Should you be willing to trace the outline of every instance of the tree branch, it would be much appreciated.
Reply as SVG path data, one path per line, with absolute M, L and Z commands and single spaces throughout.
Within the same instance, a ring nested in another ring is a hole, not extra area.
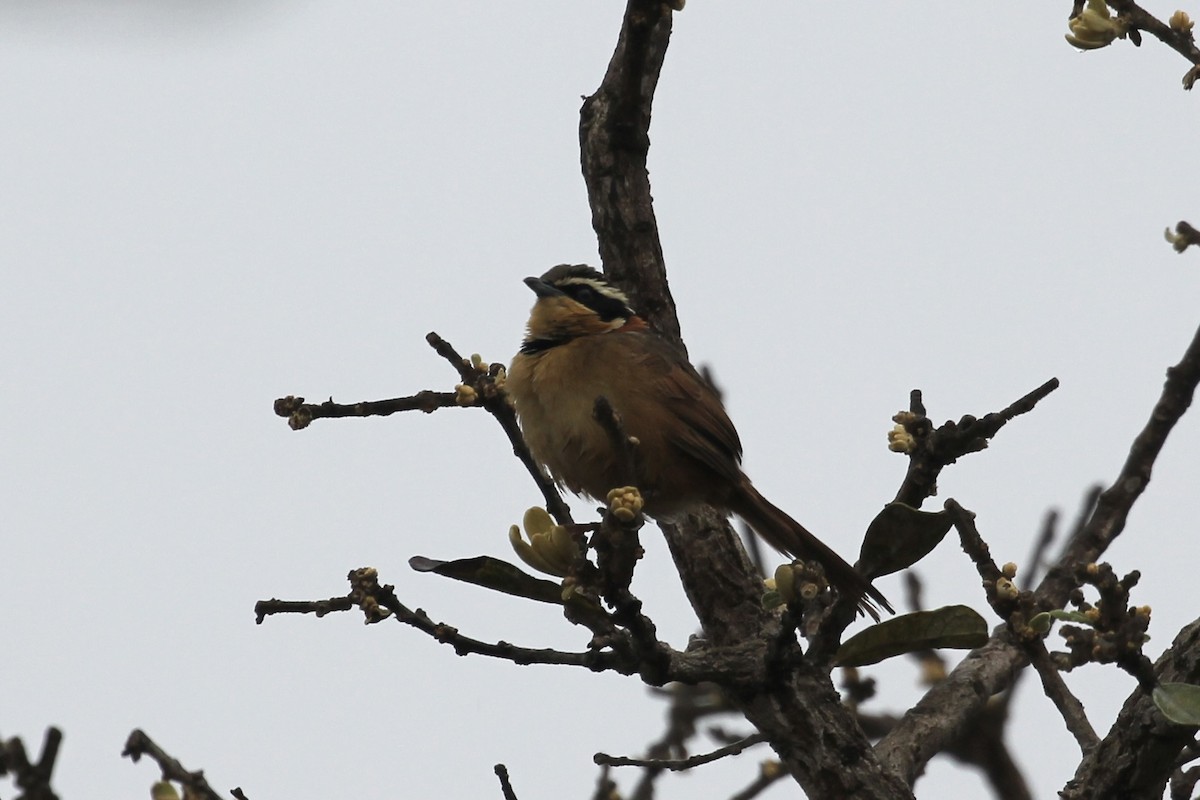
M 203 800 L 224 800 L 208 783 L 202 770 L 192 771 L 186 769 L 178 760 L 167 753 L 140 729 L 134 729 L 128 737 L 122 755 L 137 763 L 142 756 L 148 756 L 159 766 L 163 780 L 178 783 L 186 788 L 185 795 Z M 232 793 L 239 798 L 245 797 L 240 789 L 234 789 Z
M 1185 89 L 1190 90 L 1195 82 L 1200 68 L 1200 51 L 1197 47 L 1190 27 L 1185 30 L 1163 22 L 1146 11 L 1132 0 L 1107 0 L 1109 6 L 1128 22 L 1132 31 L 1144 31 L 1150 34 L 1180 54 L 1193 65 L 1183 79 Z
M 1038 641 L 1030 644 L 1026 648 L 1030 655 L 1030 661 L 1041 679 L 1045 695 L 1051 700 L 1059 711 L 1069 732 L 1073 735 L 1084 756 L 1101 741 L 1087 718 L 1083 705 L 1073 694 L 1067 686 L 1061 674 L 1052 662 L 1043 642 Z
M 1158 711 L 1149 695 L 1138 688 L 1131 694 L 1106 737 L 1083 758 L 1073 778 L 1059 794 L 1065 800 L 1082 800 L 1100 797 L 1118 797 L 1128 800 L 1160 800 L 1168 780 L 1177 765 L 1180 753 L 1195 740 L 1196 728 L 1172 724 Z M 1159 682 L 1200 683 L 1200 619 L 1184 628 L 1153 666 Z
M 1017 416 L 1032 411 L 1039 401 L 1058 388 L 1058 378 L 1053 378 L 998 412 L 989 413 L 980 418 L 965 414 L 957 423 L 950 420 L 934 430 L 926 414 L 920 390 L 913 390 L 910 400 L 910 412 L 897 418 L 915 441 L 915 447 L 910 453 L 909 467 L 894 500 L 919 508 L 925 499 L 934 493 L 937 479 L 942 469 L 965 455 L 985 449 L 990 441 L 1006 424 Z
M 650 653 L 642 652 L 641 648 L 599 649 L 577 652 L 521 647 L 504 641 L 486 642 L 462 635 L 453 625 L 435 622 L 421 609 L 410 609 L 399 600 L 392 585 L 380 584 L 374 568 L 361 568 L 348 573 L 352 588 L 347 596 L 319 601 L 300 601 L 264 600 L 256 603 L 256 614 L 260 623 L 268 616 L 284 613 L 314 613 L 321 615 L 335 611 L 346 611 L 356 607 L 363 611 L 367 624 L 373 624 L 391 617 L 454 649 L 457 655 L 481 655 L 508 661 L 521 666 L 537 664 L 583 667 L 595 672 L 612 671 L 627 675 L 639 674 L 648 684 L 717 682 L 737 688 L 762 684 L 766 680 L 761 647 L 758 643 L 744 643 L 723 647 L 694 647 L 685 652 L 675 650 L 659 641 Z
M 521 462 L 541 492 L 547 504 L 546 509 L 560 525 L 572 525 L 573 521 L 570 510 L 554 483 L 549 479 L 533 457 L 520 430 L 514 410 L 502 390 L 502 384 L 498 380 L 503 373 L 503 365 L 493 364 L 485 371 L 459 355 L 453 347 L 435 332 L 430 332 L 425 338 L 432 348 L 458 371 L 464 384 L 472 387 L 478 403 L 496 419 L 510 441 L 514 453 Z
M 662 0 L 628 0 L 615 52 L 599 89 L 584 101 L 580 114 L 581 165 L 605 274 L 628 291 L 634 308 L 661 333 L 682 346 L 678 321 L 666 280 L 665 264 L 653 209 L 647 167 L 651 107 L 671 34 L 672 12 Z
M 580 130 L 581 160 L 601 256 L 607 275 L 629 293 L 636 308 L 664 336 L 681 345 L 678 321 L 667 285 L 664 261 L 653 211 L 646 162 L 652 101 L 670 36 L 672 11 L 660 0 L 629 0 L 617 45 L 601 86 L 582 106 Z M 779 753 L 787 770 L 812 797 L 912 797 L 904 785 L 882 772 L 852 714 L 844 708 L 826 673 L 801 665 L 795 672 L 766 684 L 731 692 L 731 699 Z M 718 647 L 760 646 L 778 636 L 778 621 L 761 607 L 762 582 L 727 520 L 712 512 L 694 513 L 674 524 L 660 524 L 688 595 L 711 644 Z
M 511 784 L 507 768 L 504 764 L 496 764 L 494 769 L 501 786 L 503 797 L 507 800 L 518 800 L 517 796 Z
M 51 778 L 59 752 L 63 737 L 61 730 L 56 727 L 48 727 L 44 735 L 41 753 L 36 763 L 29 761 L 23 741 L 16 736 L 7 740 L 0 740 L 0 776 L 12 774 L 15 785 L 23 792 L 19 797 L 23 800 L 58 800 L 58 796 L 51 787 Z
M 752 734 L 734 743 L 710 752 L 681 759 L 663 759 L 649 758 L 643 759 L 610 755 L 603 753 L 595 753 L 594 760 L 596 764 L 606 766 L 632 766 L 679 771 L 686 770 L 716 761 L 722 758 L 740 754 L 749 747 L 767 741 L 762 734 Z
M 1148 421 L 1135 440 L 1117 478 L 1111 486 L 1100 494 L 1091 516 L 1081 530 L 1067 542 L 1064 552 L 1040 584 L 1037 593 L 1045 608 L 1063 608 L 1076 582 L 1073 573 L 1075 565 L 1096 562 L 1123 530 L 1132 506 L 1145 490 L 1150 480 L 1153 466 L 1170 433 L 1191 404 L 1197 386 L 1200 382 L 1200 329 L 1198 329 L 1179 363 L 1167 370 L 1167 379 Z
M 1027 656 L 1006 628 L 996 631 L 987 644 L 968 654 L 944 681 L 933 687 L 901 720 L 875 749 L 880 760 L 910 784 L 927 762 L 963 732 L 963 727 L 993 695 L 1011 685 L 1016 673 L 1027 664 Z M 1116 482 L 1100 496 L 1100 501 L 1088 521 L 1066 547 L 1035 592 L 1038 604 L 1044 609 L 1063 608 L 1075 585 L 1074 566 L 1095 561 L 1122 530 L 1130 509 L 1145 488 L 1154 461 L 1169 434 L 1190 403 L 1200 376 L 1200 334 L 1198 330 L 1180 363 L 1169 369 L 1166 383 L 1147 424 L 1136 440 Z

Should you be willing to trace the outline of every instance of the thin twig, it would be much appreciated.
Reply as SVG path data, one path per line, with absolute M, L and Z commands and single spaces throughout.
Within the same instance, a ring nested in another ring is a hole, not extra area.
M 965 455 L 985 449 L 992 438 L 1011 420 L 1034 409 L 1038 402 L 1058 388 L 1058 378 L 1053 378 L 998 412 L 989 413 L 980 418 L 966 415 L 957 422 L 949 421 L 936 429 L 932 428 L 926 415 L 920 391 L 915 389 L 910 396 L 910 413 L 915 417 L 904 425 L 915 438 L 916 447 L 910 454 L 909 468 L 894 500 L 917 508 L 934 492 L 937 479 L 942 469 Z
M 671 698 L 667 714 L 667 725 L 661 736 L 646 748 L 647 758 L 666 759 L 687 754 L 688 743 L 696 734 L 699 720 L 710 716 L 728 713 L 733 710 L 717 684 L 709 682 L 692 685 L 677 682 L 661 689 L 651 689 L 651 693 Z M 645 768 L 639 774 L 639 779 L 633 790 L 627 794 L 628 800 L 653 800 L 655 793 L 655 781 L 664 773 L 661 768 Z M 710 734 L 720 742 L 720 735 L 710 730 Z M 603 772 L 607 774 L 609 767 L 604 767 Z
M 759 775 L 745 788 L 731 796 L 729 800 L 752 800 L 757 797 L 776 782 L 787 776 L 787 773 L 778 762 L 771 760 L 761 765 Z
M 167 753 L 140 729 L 133 729 L 128 738 L 121 756 L 130 757 L 135 763 L 144 755 L 149 757 L 158 764 L 163 780 L 176 782 L 190 790 L 191 796 L 211 800 L 224 800 L 207 782 L 202 770 L 192 771 L 185 768 L 178 760 Z
M 1070 593 L 1077 585 L 1074 572 L 1076 566 L 1097 561 L 1124 529 L 1130 511 L 1149 483 L 1153 466 L 1170 433 L 1191 404 L 1195 390 L 1200 381 L 1200 329 L 1198 329 L 1179 363 L 1167 370 L 1167 377 L 1159 398 L 1146 424 L 1135 440 L 1117 478 L 1110 487 L 1099 495 L 1095 508 L 1082 529 L 1068 541 L 1057 563 L 1042 580 L 1037 590 L 1038 599 L 1045 608 L 1063 608 Z
M 637 465 L 637 441 L 629 436 L 625 431 L 622 419 L 606 397 L 600 396 L 594 400 L 593 417 L 606 433 L 619 457 L 622 484 L 626 486 L 637 486 L 639 471 Z
M 620 796 L 617 793 L 617 785 L 609 776 L 610 769 L 604 766 L 601 770 L 596 783 L 595 789 L 590 800 L 614 800 L 612 799 Z
M 1170 800 L 1191 800 L 1196 785 L 1200 780 L 1200 766 L 1179 770 L 1173 774 L 1170 780 Z
M 752 646 L 698 649 L 682 653 L 655 639 L 653 648 L 627 647 L 576 652 L 521 647 L 504 641 L 486 642 L 462 635 L 454 626 L 435 622 L 421 609 L 410 609 L 397 599 L 393 585 L 379 585 L 375 569 L 361 568 L 350 573 L 351 591 L 346 597 L 322 601 L 259 601 L 255 611 L 262 618 L 274 614 L 343 611 L 359 607 L 370 624 L 392 617 L 453 648 L 458 655 L 481 655 L 508 661 L 521 666 L 536 664 L 578 666 L 595 672 L 612 671 L 627 675 L 639 674 L 650 685 L 660 685 L 673 681 L 696 683 L 718 679 L 733 687 L 755 685 L 764 679 L 760 649 Z M 646 620 L 650 636 L 653 632 L 653 624 Z
M 41 752 L 36 763 L 29 761 L 23 741 L 18 737 L 0 741 L 0 776 L 12 774 L 14 780 L 14 784 L 22 790 L 20 797 L 29 800 L 58 800 L 58 796 L 51 787 L 52 774 L 60 749 L 63 737 L 62 730 L 52 726 L 45 730 Z
M 476 368 L 435 332 L 430 332 L 425 338 L 432 348 L 458 371 L 464 383 L 475 388 L 480 405 L 495 418 L 509 439 L 514 453 L 525 467 L 544 497 L 547 510 L 560 525 L 574 524 L 570 511 L 554 483 L 549 479 L 533 457 L 522 435 L 515 413 L 506 396 L 495 384 L 495 375 Z
M 991 557 L 989 549 L 974 524 L 973 516 L 953 500 L 947 500 L 945 506 L 959 532 L 963 547 L 975 564 L 987 590 L 989 603 L 1017 634 L 1017 638 L 1041 678 L 1045 693 L 1059 710 L 1069 731 L 1073 734 L 1085 754 L 1098 743 L 1099 738 L 1088 721 L 1082 705 L 1070 691 L 1052 662 L 1041 638 L 1033 638 L 1035 634 L 1026 624 L 1031 615 L 1037 612 L 1033 602 L 1033 595 L 1030 591 L 1005 593 L 1000 591 L 997 584 L 1004 576 Z
M 1066 685 L 1060 673 L 1051 660 L 1042 640 L 1028 643 L 1026 649 L 1030 656 L 1030 661 L 1041 679 L 1045 694 L 1054 704 L 1059 711 L 1067 728 L 1075 738 L 1084 755 L 1099 743 L 1100 739 L 1088 720 L 1083 706 Z
M 425 390 L 410 396 L 378 401 L 366 401 L 350 404 L 335 403 L 332 399 L 319 404 L 308 404 L 303 397 L 288 396 L 274 401 L 274 410 L 276 415 L 287 418 L 290 426 L 295 430 L 304 429 L 315 419 L 353 417 L 386 416 L 399 412 L 414 410 L 430 413 L 440 408 L 463 407 L 456 400 L 456 392 L 437 392 Z
M 319 618 L 333 612 L 347 611 L 355 607 L 353 600 L 347 596 L 330 598 L 326 600 L 308 601 L 289 601 L 274 599 L 258 601 L 255 605 L 256 624 L 262 624 L 267 616 L 285 613 L 314 614 Z
M 596 764 L 616 767 L 631 766 L 654 768 L 675 771 L 686 770 L 716 761 L 729 756 L 737 755 L 752 746 L 767 741 L 761 733 L 755 733 L 731 744 L 710 752 L 681 759 L 643 759 L 620 756 L 613 756 L 603 753 L 596 753 L 593 758 Z
M 1036 584 L 1040 571 L 1046 563 L 1046 554 L 1057 535 L 1057 531 L 1060 515 L 1056 508 L 1046 512 L 1041 529 L 1033 545 L 1030 553 L 1020 572 L 1021 584 L 1024 588 L 1030 588 Z
M 494 765 L 494 770 L 500 783 L 503 795 L 506 800 L 518 800 L 509 778 L 507 767 L 503 763 Z
M 974 513 L 965 509 L 951 498 L 946 500 L 944 506 L 959 534 L 962 547 L 975 566 L 978 573 L 983 581 L 993 583 L 1003 575 L 991 555 L 990 549 L 983 539 L 974 523 Z
M 1191 89 L 1196 79 L 1196 73 L 1200 65 L 1200 51 L 1197 47 L 1191 32 L 1174 28 L 1156 18 L 1131 0 L 1108 0 L 1108 5 L 1129 23 L 1130 32 L 1145 31 L 1161 41 L 1169 47 L 1179 53 L 1193 65 L 1183 79 L 1185 89 Z

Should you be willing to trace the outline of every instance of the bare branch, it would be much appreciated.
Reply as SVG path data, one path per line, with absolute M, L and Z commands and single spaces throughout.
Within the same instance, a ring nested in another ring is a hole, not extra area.
M 256 624 L 261 624 L 267 616 L 284 613 L 314 614 L 319 618 L 333 612 L 351 610 L 355 605 L 348 595 L 315 601 L 287 601 L 276 599 L 258 601 L 255 605 Z
M 744 789 L 731 796 L 730 800 L 752 800 L 757 797 L 773 784 L 787 775 L 779 763 L 772 760 L 763 763 L 760 767 L 759 775 Z
M 187 788 L 190 796 L 208 800 L 225 800 L 208 783 L 202 770 L 192 771 L 186 769 L 178 760 L 167 753 L 140 729 L 133 729 L 128 738 L 121 756 L 130 757 L 136 764 L 142 756 L 147 756 L 158 764 L 163 780 L 178 783 Z M 237 794 L 243 796 L 240 789 L 236 789 Z
M 595 753 L 594 760 L 596 764 L 615 767 L 626 766 L 646 767 L 674 771 L 682 771 L 713 762 L 722 758 L 739 754 L 748 748 L 767 740 L 762 734 L 753 734 L 736 742 L 705 754 L 701 754 L 681 759 L 657 759 L 651 758 L 643 759 L 609 755 L 604 753 Z
M 346 597 L 320 601 L 259 601 L 255 609 L 261 618 L 278 613 L 325 613 L 349 610 L 356 607 L 362 610 L 369 625 L 392 617 L 453 648 L 458 655 L 481 655 L 508 661 L 521 666 L 536 664 L 576 666 L 596 672 L 611 671 L 626 675 L 639 675 L 650 685 L 659 685 L 674 681 L 692 684 L 719 680 L 723 685 L 743 688 L 760 684 L 765 678 L 761 648 L 759 644 L 706 648 L 693 648 L 686 652 L 679 652 L 656 640 L 650 652 L 636 646 L 573 652 L 522 647 L 503 641 L 491 643 L 464 636 L 452 625 L 434 622 L 422 609 L 410 609 L 398 600 L 392 585 L 380 585 L 374 568 L 361 568 L 350 572 L 351 591 Z
M 1200 780 L 1200 765 L 1184 770 L 1178 770 L 1172 777 L 1170 781 L 1170 800 L 1191 800 L 1195 787 Z
M 895 501 L 919 508 L 925 499 L 933 494 L 940 471 L 963 456 L 986 448 L 989 441 L 1012 419 L 1033 409 L 1039 401 L 1059 387 L 1058 378 L 1053 378 L 1000 411 L 989 413 L 980 418 L 965 414 L 957 423 L 949 421 L 934 430 L 925 412 L 920 390 L 913 390 L 910 400 L 910 412 L 902 423 L 915 442 L 915 447 L 909 455 L 910 461 L 904 480 L 895 497 Z
M 1195 740 L 1196 728 L 1172 724 L 1157 709 L 1150 696 L 1139 688 L 1130 695 L 1109 732 L 1099 744 L 1088 752 L 1079 764 L 1074 777 L 1059 794 L 1065 800 L 1082 800 L 1100 797 L 1115 797 L 1144 800 L 1161 798 L 1169 778 L 1176 767 L 1180 753 Z M 1200 619 L 1184 628 L 1153 666 L 1157 681 L 1164 682 L 1200 683 Z
M 1200 51 L 1197 47 L 1190 29 L 1177 28 L 1161 21 L 1146 11 L 1132 0 L 1108 0 L 1108 5 L 1117 12 L 1129 25 L 1131 34 L 1137 31 L 1144 31 L 1150 34 L 1180 54 L 1193 65 L 1183 79 L 1185 89 L 1191 89 L 1196 79 L 1197 70 L 1200 69 Z
M 472 386 L 479 403 L 498 421 L 512 445 L 514 453 L 525 467 L 544 497 L 547 510 L 561 526 L 573 524 L 571 513 L 557 488 L 542 470 L 533 457 L 520 430 L 514 410 L 496 381 L 503 365 L 493 365 L 486 371 L 476 367 L 468 360 L 462 358 L 451 345 L 434 332 L 430 332 L 426 338 L 427 342 L 458 371 L 464 384 Z
M 1046 608 L 1063 608 L 1076 582 L 1073 573 L 1075 565 L 1096 562 L 1123 530 L 1132 506 L 1145 490 L 1151 476 L 1153 465 L 1171 431 L 1191 404 L 1196 387 L 1200 382 L 1200 329 L 1198 329 L 1180 362 L 1167 370 L 1167 377 L 1161 394 L 1143 430 L 1137 435 L 1118 477 L 1110 487 L 1100 494 L 1095 508 L 1086 524 L 1067 544 L 1057 563 L 1044 578 L 1036 592 Z
M 1083 705 L 1068 688 L 1059 671 L 1051 661 L 1043 642 L 1037 641 L 1029 644 L 1026 649 L 1030 656 L 1030 661 L 1041 679 L 1045 694 L 1054 704 L 1059 711 L 1067 728 L 1079 744 L 1082 753 L 1086 755 L 1100 740 L 1088 719 Z
M 504 764 L 496 764 L 494 770 L 500 783 L 503 795 L 506 800 L 518 800 L 517 796 L 511 784 L 507 768 Z
M 625 486 L 636 486 L 639 482 L 638 477 L 640 473 L 638 467 L 637 446 L 638 442 L 627 434 L 619 414 L 615 411 L 607 398 L 600 396 L 594 400 L 593 417 L 606 433 L 616 453 L 618 453 L 621 467 L 621 480 Z
M 662 0 L 628 0 L 618 42 L 599 90 L 585 100 L 580 113 L 581 162 L 601 258 L 606 274 L 629 292 L 634 307 L 661 333 L 681 345 L 679 324 L 666 281 L 665 266 L 652 203 L 647 166 L 650 119 L 653 98 L 671 34 L 672 12 Z
M 1009 686 L 1020 669 L 1027 664 L 1027 656 L 1007 629 L 998 630 L 987 644 L 967 655 L 943 682 L 932 688 L 875 748 L 880 761 L 910 783 L 926 762 L 956 737 L 990 697 Z M 1076 582 L 1073 573 L 1075 565 L 1094 562 L 1123 528 L 1130 508 L 1144 489 L 1154 462 L 1168 435 L 1189 405 L 1200 376 L 1200 332 L 1198 330 L 1180 363 L 1168 370 L 1167 382 L 1145 428 L 1137 438 L 1116 482 L 1101 495 L 1099 504 L 1078 535 L 1074 536 L 1035 593 L 1041 608 L 1063 608 Z
M 440 408 L 461 407 L 456 401 L 456 393 L 436 392 L 425 390 L 410 396 L 379 401 L 366 401 L 350 404 L 338 404 L 331 399 L 320 404 L 307 404 L 303 397 L 288 396 L 274 401 L 274 412 L 279 416 L 287 418 L 289 426 L 294 430 L 300 430 L 308 426 L 313 420 L 325 418 L 363 417 L 372 416 L 387 416 L 398 412 L 414 410 L 430 413 Z
M 58 800 L 58 796 L 51 787 L 51 779 L 63 737 L 61 730 L 55 727 L 48 727 L 44 735 L 41 753 L 36 763 L 29 761 L 23 741 L 16 736 L 7 740 L 0 740 L 0 776 L 12 774 L 15 785 L 22 790 L 21 800 Z

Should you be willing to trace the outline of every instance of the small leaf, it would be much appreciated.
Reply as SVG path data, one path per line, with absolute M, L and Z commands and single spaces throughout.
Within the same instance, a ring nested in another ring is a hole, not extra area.
M 970 649 L 981 646 L 988 641 L 987 623 L 979 614 L 967 606 L 955 605 L 932 610 L 905 614 L 868 628 L 847 640 L 838 651 L 836 661 L 839 666 L 864 666 L 906 653 L 920 650 L 941 648 Z
M 869 580 L 908 568 L 932 551 L 953 526 L 946 511 L 924 512 L 902 503 L 891 503 L 884 507 L 868 526 L 860 552 L 858 569 Z
M 1029 628 L 1038 633 L 1045 634 L 1049 632 L 1053 623 L 1053 619 L 1050 613 L 1046 612 L 1040 612 L 1032 617 L 1028 623 Z
M 763 608 L 769 611 L 784 605 L 786 601 L 782 595 L 778 590 L 773 590 L 769 589 L 762 594 L 761 603 Z
M 420 556 L 409 558 L 409 566 L 418 572 L 430 572 L 512 595 L 562 605 L 562 589 L 560 584 L 537 578 L 504 561 L 486 556 L 450 561 L 435 560 Z
M 1200 686 L 1183 683 L 1162 683 L 1155 687 L 1152 693 L 1154 703 L 1168 720 L 1181 725 L 1200 726 Z

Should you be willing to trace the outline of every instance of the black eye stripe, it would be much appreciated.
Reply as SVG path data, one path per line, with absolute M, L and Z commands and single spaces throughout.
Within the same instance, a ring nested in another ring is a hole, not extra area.
M 631 312 L 621 300 L 607 295 L 584 283 L 569 283 L 560 287 L 568 296 L 596 312 L 605 321 L 628 317 Z

